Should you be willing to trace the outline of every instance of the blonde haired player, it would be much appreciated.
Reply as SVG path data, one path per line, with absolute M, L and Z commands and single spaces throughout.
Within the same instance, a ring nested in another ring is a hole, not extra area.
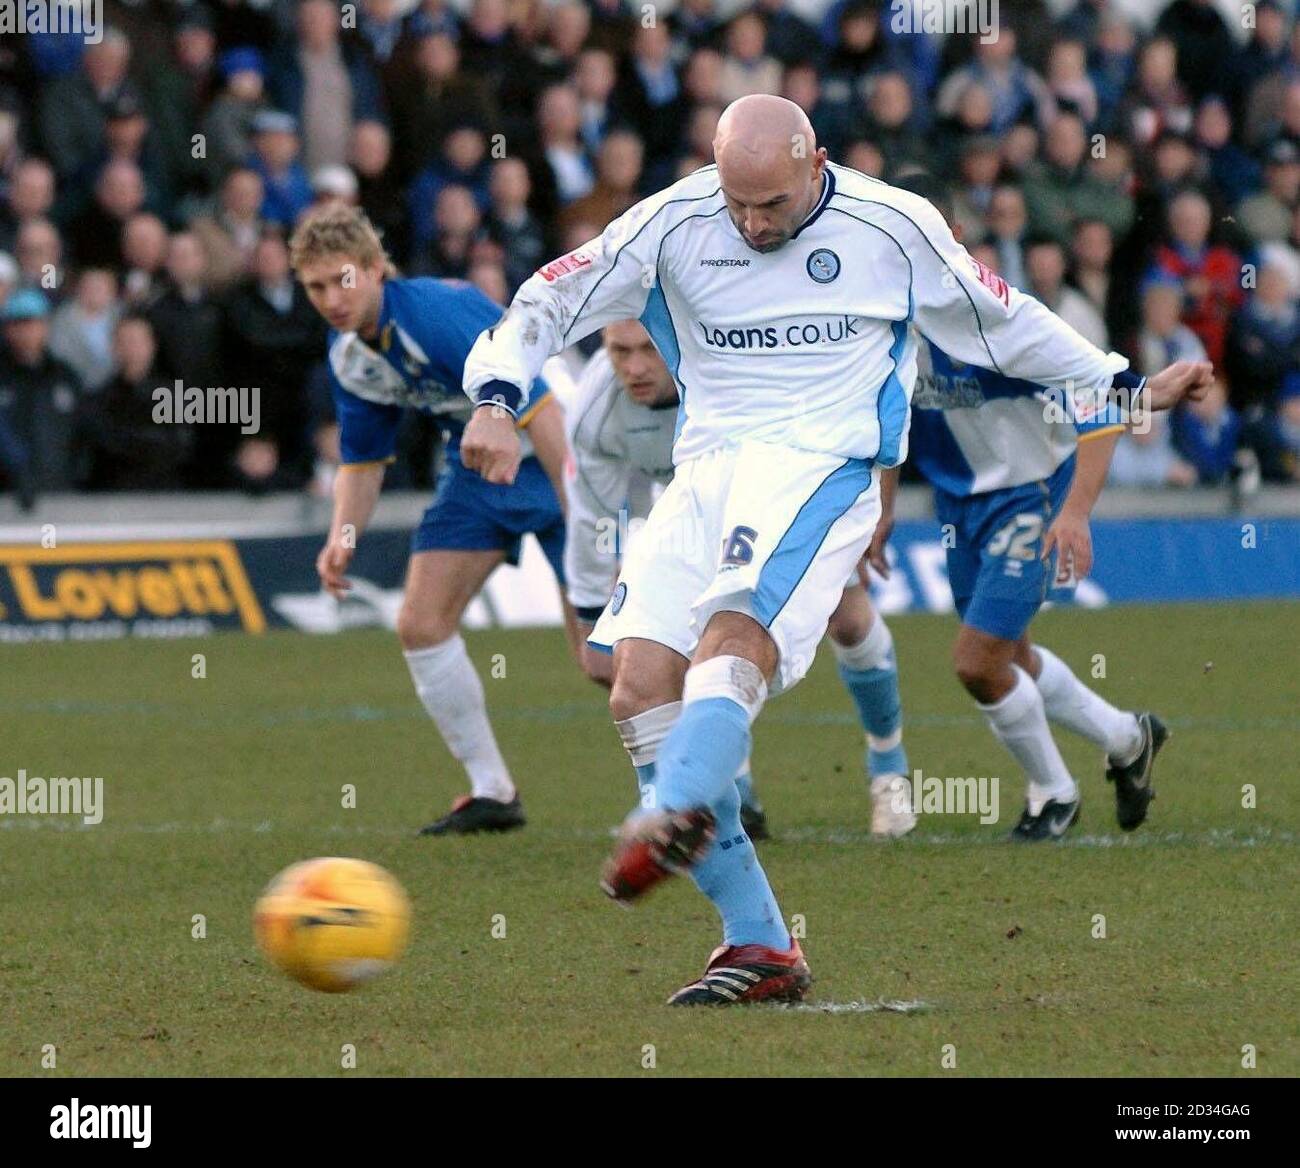
M 350 587 L 346 574 L 358 541 L 376 505 L 387 464 L 393 461 L 399 424 L 406 408 L 422 409 L 445 425 L 445 463 L 433 501 L 414 534 L 397 631 L 416 691 L 447 745 L 469 776 L 470 793 L 457 799 L 448 814 L 422 830 L 431 835 L 507 830 L 525 824 L 521 800 L 488 721 L 483 689 L 458 630 L 464 610 L 499 564 L 517 561 L 523 535 L 534 532 L 561 581 L 564 528 L 561 497 L 565 451 L 562 414 L 543 380 L 529 377 L 530 403 L 509 423 L 525 448 L 510 483 L 490 482 L 465 465 L 457 449 L 461 430 L 472 408 L 460 388 L 465 358 L 480 331 L 498 322 L 502 310 L 471 285 L 460 281 L 398 278 L 372 225 L 361 210 L 332 203 L 306 215 L 289 242 L 292 264 L 311 301 L 329 325 L 328 362 L 340 435 L 342 468 L 335 482 L 332 525 L 316 566 L 324 587 L 341 599 Z

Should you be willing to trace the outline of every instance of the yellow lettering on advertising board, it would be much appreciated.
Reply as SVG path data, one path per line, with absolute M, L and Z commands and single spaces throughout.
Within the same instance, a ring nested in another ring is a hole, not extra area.
M 26 621 L 93 621 L 109 616 L 126 619 L 140 616 L 163 619 L 181 616 L 226 616 L 237 612 L 245 631 L 263 633 L 266 621 L 232 541 L 147 541 L 124 543 L 72 544 L 50 549 L 28 546 L 0 546 L 0 569 L 6 570 L 14 599 Z M 0 617 L 7 615 L 0 603 Z

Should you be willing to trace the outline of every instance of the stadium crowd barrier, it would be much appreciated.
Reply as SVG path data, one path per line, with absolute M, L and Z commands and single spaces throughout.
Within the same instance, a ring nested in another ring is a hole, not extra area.
M 340 604 L 320 590 L 313 564 L 329 522 L 329 501 L 297 495 L 251 499 L 239 495 L 50 496 L 29 514 L 0 499 L 0 642 L 190 636 L 232 629 L 258 633 L 276 627 L 323 633 L 395 624 L 411 531 L 429 500 L 422 492 L 385 494 L 359 546 L 350 575 L 355 584 L 351 598 Z M 1078 604 L 1090 607 L 1127 603 L 1300 597 L 1300 489 L 1264 489 L 1239 511 L 1228 492 L 1107 491 L 1094 519 L 1095 570 L 1078 588 Z M 885 613 L 952 610 L 941 533 L 925 488 L 902 488 L 890 551 L 895 567 L 889 581 L 873 581 L 875 597 Z M 540 547 L 529 537 L 519 566 L 499 569 L 465 615 L 468 628 L 558 626 L 562 617 L 554 581 Z

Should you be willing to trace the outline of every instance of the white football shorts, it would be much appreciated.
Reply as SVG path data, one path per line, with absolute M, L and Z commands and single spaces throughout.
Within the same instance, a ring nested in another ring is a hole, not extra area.
M 868 461 L 750 441 L 712 451 L 681 464 L 627 550 L 616 587 L 588 642 L 607 652 L 625 638 L 649 639 L 690 658 L 710 617 L 720 610 L 746 613 L 769 630 L 780 655 L 771 693 L 790 687 L 805 675 L 848 582 L 856 583 L 856 565 L 866 549 L 880 515 L 879 480 Z

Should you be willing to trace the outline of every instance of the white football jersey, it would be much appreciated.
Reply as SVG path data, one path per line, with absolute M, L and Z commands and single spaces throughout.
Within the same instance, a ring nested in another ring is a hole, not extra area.
M 746 439 L 895 466 L 904 460 L 917 355 L 911 324 L 953 357 L 1070 394 L 1085 389 L 1104 394 L 1127 359 L 1097 349 L 1047 309 L 971 259 L 928 200 L 841 166 L 828 163 L 819 201 L 789 241 L 772 253 L 757 253 L 746 244 L 728 214 L 715 166 L 707 166 L 632 207 L 594 240 L 545 266 L 521 286 L 502 320 L 479 336 L 465 364 L 464 387 L 472 397 L 491 381 L 504 381 L 524 394 L 546 358 L 608 323 L 640 318 L 674 375 L 682 401 L 673 460 L 677 463 Z
M 639 405 L 628 396 L 603 347 L 588 361 L 566 415 L 572 461 L 569 477 L 565 572 L 569 601 L 578 609 L 602 608 L 608 599 L 618 564 L 619 543 L 628 520 L 648 514 L 650 484 L 666 485 L 673 477 L 672 449 L 677 417 L 676 404 L 661 409 Z

